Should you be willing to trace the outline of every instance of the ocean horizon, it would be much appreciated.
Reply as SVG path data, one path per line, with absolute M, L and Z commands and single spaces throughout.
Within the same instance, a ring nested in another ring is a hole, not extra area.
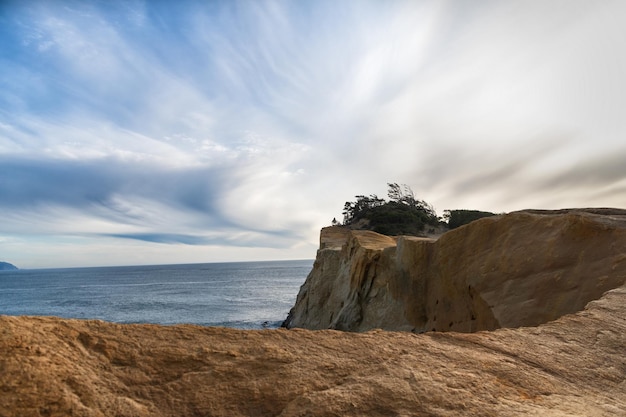
M 293 305 L 300 287 L 312 268 L 314 260 L 304 260 L 233 262 L 64 268 L 26 269 L 0 272 L 0 315 L 14 315 L 58 316 L 63 318 L 96 319 L 119 323 L 190 324 L 250 329 L 278 328 Z

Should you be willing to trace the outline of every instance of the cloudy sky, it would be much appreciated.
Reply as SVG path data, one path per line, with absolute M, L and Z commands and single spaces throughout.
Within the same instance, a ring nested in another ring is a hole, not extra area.
M 1 1 L 0 6 L 0 258 L 25 268 L 314 258 L 320 228 L 341 217 L 343 204 L 359 193 L 386 196 L 387 182 L 405 183 L 442 213 L 444 209 L 468 208 L 501 212 L 529 208 L 556 208 L 586 206 L 626 206 L 626 2 L 574 0 L 498 1 L 134 1 Z

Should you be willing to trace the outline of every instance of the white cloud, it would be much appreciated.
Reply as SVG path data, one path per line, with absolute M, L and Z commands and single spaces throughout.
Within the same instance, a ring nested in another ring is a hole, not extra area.
M 406 1 L 302 4 L 279 2 L 154 4 L 150 2 L 110 4 L 75 3 L 67 10 L 41 2 L 24 12 L 18 29 L 25 50 L 0 72 L 10 80 L 0 96 L 0 157 L 16 160 L 15 173 L 36 168 L 29 161 L 41 160 L 42 172 L 69 181 L 70 176 L 49 161 L 62 162 L 100 184 L 106 205 L 85 208 L 85 184 L 76 180 L 66 185 L 66 206 L 53 204 L 33 216 L 50 215 L 49 233 L 96 234 L 105 232 L 142 238 L 217 242 L 212 249 L 226 257 L 230 246 L 243 244 L 261 248 L 294 247 L 300 238 L 315 246 L 317 230 L 339 216 L 344 202 L 357 194 L 385 194 L 387 181 L 405 183 L 438 208 L 472 208 L 499 211 L 535 206 L 620 205 L 626 190 L 619 166 L 625 154 L 623 147 L 625 91 L 626 32 L 619 18 L 626 10 L 623 2 L 550 1 L 543 2 L 489 1 L 480 4 Z M 14 216 L 10 233 L 30 232 L 25 223 Z M 155 242 L 146 251 L 162 252 Z M 42 188 L 31 182 L 32 190 L 43 194 Z M 107 252 L 121 255 L 107 243 Z

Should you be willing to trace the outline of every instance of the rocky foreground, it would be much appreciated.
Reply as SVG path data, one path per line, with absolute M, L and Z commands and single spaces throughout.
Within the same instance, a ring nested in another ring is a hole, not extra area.
M 280 330 L 249 331 L 191 326 L 122 325 L 96 321 L 65 320 L 47 317 L 0 317 L 0 416 L 412 416 L 626 416 L 626 287 L 620 287 L 588 305 L 586 310 L 534 328 L 503 329 L 474 333 L 414 333 L 377 331 L 350 333 L 336 331 Z

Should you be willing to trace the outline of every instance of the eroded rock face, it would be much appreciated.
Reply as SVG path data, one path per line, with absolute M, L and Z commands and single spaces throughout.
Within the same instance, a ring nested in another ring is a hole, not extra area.
M 0 417 L 48 416 L 119 417 L 212 416 L 236 417 L 241 416 L 446 416 L 626 416 L 626 287 L 620 287 L 588 305 L 586 310 L 540 326 L 466 334 L 453 332 L 420 334 L 379 331 L 360 333 L 295 329 L 253 331 L 187 326 L 134 325 L 43 317 L 0 317 Z
M 580 310 L 590 301 L 599 298 L 604 292 L 626 283 L 626 211 L 613 209 L 586 209 L 588 210 L 526 211 L 482 219 L 446 233 L 437 240 L 411 237 L 392 238 L 367 231 L 353 231 L 337 227 L 323 228 L 316 261 L 284 325 L 289 328 L 330 329 L 357 331 L 379 328 L 390 330 L 471 332 L 506 327 L 534 326 Z

